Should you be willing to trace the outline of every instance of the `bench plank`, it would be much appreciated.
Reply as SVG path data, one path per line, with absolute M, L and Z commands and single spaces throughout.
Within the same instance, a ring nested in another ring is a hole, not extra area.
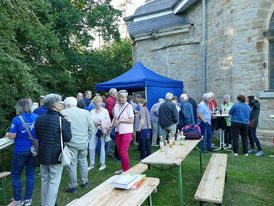
M 142 163 L 139 163 L 137 164 L 125 172 L 125 173 L 132 174 L 141 174 L 145 172 L 148 168 L 148 167 L 147 165 Z
M 227 154 L 213 154 L 210 160 L 199 185 L 194 197 L 196 200 L 215 203 L 222 203 L 224 188 L 226 172 L 227 162 Z
M 79 199 L 68 204 L 70 206 L 107 206 L 140 206 L 156 188 L 159 184 L 159 178 L 153 178 L 147 177 L 141 186 L 136 190 L 127 190 L 115 189 L 111 186 L 111 182 L 119 176 L 115 175 L 104 182 L 83 196 Z
M 0 179 L 1 179 L 11 174 L 11 172 L 10 172 L 4 171 L 6 172 L 1 172 L 0 175 Z

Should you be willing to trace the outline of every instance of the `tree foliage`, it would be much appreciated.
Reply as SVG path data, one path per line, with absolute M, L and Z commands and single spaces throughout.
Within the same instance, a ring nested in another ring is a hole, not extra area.
M 131 53 L 129 40 L 120 40 L 117 21 L 121 15 L 121 11 L 113 8 L 110 0 L 1 0 L 0 5 L 0 78 L 1 82 L 0 87 L 0 136 L 10 123 L 11 118 L 15 115 L 14 105 L 20 98 L 30 97 L 36 102 L 41 94 L 45 94 L 53 92 L 61 94 L 63 96 L 70 96 L 75 95 L 77 91 L 82 91 L 86 89 L 93 89 L 96 82 L 104 81 L 112 78 L 130 68 L 131 64 Z M 95 35 L 99 32 L 107 44 L 102 50 L 91 50 Z

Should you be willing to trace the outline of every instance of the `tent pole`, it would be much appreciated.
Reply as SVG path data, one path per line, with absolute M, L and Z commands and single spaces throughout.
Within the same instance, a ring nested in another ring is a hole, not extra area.
M 147 87 L 145 85 L 145 95 L 146 101 L 148 101 L 147 96 Z

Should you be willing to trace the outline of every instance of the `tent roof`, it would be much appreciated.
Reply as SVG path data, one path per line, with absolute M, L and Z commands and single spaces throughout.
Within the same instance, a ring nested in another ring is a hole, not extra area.
M 102 83 L 96 84 L 96 90 L 99 91 L 105 91 L 111 88 L 124 89 L 137 88 L 149 86 L 157 87 L 172 88 L 183 88 L 183 82 L 181 81 L 174 80 L 160 75 L 152 71 L 147 68 L 140 62 L 138 62 L 134 67 L 125 73 L 111 80 Z

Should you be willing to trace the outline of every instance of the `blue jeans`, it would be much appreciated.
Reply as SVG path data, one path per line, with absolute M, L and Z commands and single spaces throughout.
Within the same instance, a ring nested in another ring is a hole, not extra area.
M 255 145 L 254 142 L 256 143 L 258 150 L 258 151 L 262 151 L 262 148 L 260 142 L 257 137 L 256 135 L 256 131 L 257 127 L 253 128 L 249 128 L 249 131 L 248 132 L 250 144 L 252 149 L 255 149 Z
M 143 159 L 151 154 L 151 149 L 150 140 L 151 130 L 149 129 L 143 129 L 140 131 L 139 140 L 140 149 L 141 155 L 140 153 L 140 158 Z
M 22 185 L 21 182 L 21 174 L 23 170 L 25 165 L 26 165 L 26 179 L 25 194 L 24 199 L 26 200 L 31 199 L 35 183 L 35 169 L 32 154 L 30 150 L 25 151 L 13 154 L 13 155 L 11 167 L 11 173 L 13 192 L 13 197 L 15 201 L 17 201 L 21 200 Z
M 202 135 L 203 137 L 201 144 L 201 149 L 204 150 L 205 150 L 205 139 L 207 139 L 207 146 L 208 150 L 211 150 L 212 148 L 211 144 L 212 134 L 211 126 L 207 123 L 201 122 L 199 126 L 200 126 Z

